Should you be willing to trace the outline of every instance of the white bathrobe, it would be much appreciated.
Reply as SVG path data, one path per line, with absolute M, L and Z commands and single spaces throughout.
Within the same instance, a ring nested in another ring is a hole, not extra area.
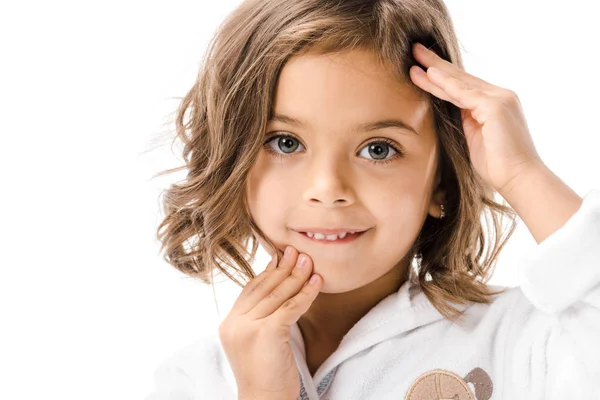
M 393 400 L 406 399 L 411 400 L 474 399 L 479 400 L 600 399 L 600 189 L 595 189 L 585 195 L 580 209 L 562 227 L 539 244 L 521 263 L 519 285 L 495 296 L 491 305 L 471 303 L 466 306 L 463 322 L 454 324 L 443 318 L 420 290 L 418 283 L 408 281 L 368 312 L 344 337 L 336 350 L 311 377 L 306 364 L 304 344 L 297 324 L 291 327 L 292 346 L 301 380 L 300 400 Z M 216 327 L 203 338 L 186 347 L 159 366 L 154 376 L 157 389 L 145 400 L 237 400 L 235 380 L 221 346 Z

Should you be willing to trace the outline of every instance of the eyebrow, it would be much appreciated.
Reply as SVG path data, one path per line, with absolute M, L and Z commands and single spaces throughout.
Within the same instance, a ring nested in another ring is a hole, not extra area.
M 384 120 L 360 124 L 352 128 L 351 132 L 355 133 L 363 131 L 364 132 L 368 132 L 386 128 L 393 127 L 408 131 L 413 133 L 419 135 L 417 131 L 413 127 L 401 120 L 397 119 L 386 119 Z M 273 114 L 267 123 L 276 122 L 281 122 L 303 129 L 307 129 L 307 124 L 295 118 L 281 114 Z

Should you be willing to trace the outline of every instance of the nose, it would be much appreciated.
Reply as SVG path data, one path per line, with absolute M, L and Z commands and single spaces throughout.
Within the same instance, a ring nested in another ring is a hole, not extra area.
M 322 154 L 318 159 L 315 157 L 310 161 L 310 165 L 305 176 L 305 188 L 303 192 L 304 201 L 313 206 L 337 207 L 344 206 L 349 206 L 355 202 L 355 198 L 353 190 L 354 182 L 353 183 L 352 170 L 338 157 L 334 157 L 329 151 L 329 154 Z

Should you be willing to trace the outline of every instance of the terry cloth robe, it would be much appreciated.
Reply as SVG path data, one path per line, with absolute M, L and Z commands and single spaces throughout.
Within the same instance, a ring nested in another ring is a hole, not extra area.
M 399 400 L 475 399 L 480 400 L 550 400 L 600 399 L 600 190 L 596 189 L 587 193 L 579 210 L 559 229 L 535 247 L 519 266 L 519 285 L 493 297 L 493 304 L 472 303 L 458 307 L 467 310 L 461 323 L 450 323 L 435 309 L 421 291 L 418 282 L 409 279 L 394 293 L 383 299 L 349 330 L 334 353 L 326 359 L 313 376 L 308 372 L 303 339 L 297 324 L 291 327 L 291 344 L 301 380 L 300 400 Z M 146 400 L 237 400 L 236 382 L 224 354 L 216 327 L 160 365 L 154 374 L 156 389 Z M 494 291 L 503 287 L 491 286 Z

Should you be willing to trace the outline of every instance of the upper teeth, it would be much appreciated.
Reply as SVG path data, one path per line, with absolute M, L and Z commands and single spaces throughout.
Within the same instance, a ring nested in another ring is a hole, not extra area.
M 324 239 L 332 241 L 334 240 L 341 239 L 345 238 L 348 233 L 352 234 L 356 232 L 349 231 L 351 232 L 343 232 L 339 234 L 327 235 L 321 234 L 323 233 L 318 233 L 306 232 L 307 236 L 318 240 L 322 240 Z

